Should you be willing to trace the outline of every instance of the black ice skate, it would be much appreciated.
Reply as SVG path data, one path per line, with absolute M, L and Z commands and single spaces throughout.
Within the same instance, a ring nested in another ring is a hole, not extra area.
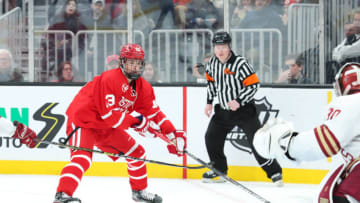
M 156 194 L 149 193 L 144 190 L 138 190 L 140 191 L 132 190 L 132 199 L 137 202 L 155 203 L 162 203 L 162 198 Z
M 222 177 L 218 175 L 214 172 L 212 171 L 208 171 L 203 174 L 203 180 L 201 180 L 205 183 L 222 183 L 227 181 Z
M 273 183 L 275 183 L 276 186 L 281 187 L 283 186 L 283 182 L 282 175 L 281 173 L 277 173 L 273 175 L 272 175 L 271 179 Z
M 66 194 L 63 192 L 60 192 L 56 193 L 54 202 L 52 203 L 81 203 L 81 200 L 77 198 L 71 197 Z

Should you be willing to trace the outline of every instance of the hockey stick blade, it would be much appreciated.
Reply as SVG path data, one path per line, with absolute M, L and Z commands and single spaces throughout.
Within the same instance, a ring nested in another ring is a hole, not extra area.
M 207 163 L 186 150 L 184 150 L 185 155 L 186 154 L 201 164 L 214 172 L 218 175 L 222 177 L 229 182 L 239 187 L 248 193 L 262 202 L 266 203 L 270 203 L 271 202 L 267 200 L 261 196 L 244 186 L 238 182 L 231 178 L 225 174 L 221 172 Z
M 41 143 L 58 146 L 61 147 L 70 148 L 70 149 L 86 151 L 95 153 L 102 154 L 110 156 L 124 158 L 134 160 L 142 161 L 144 162 L 156 164 L 168 166 L 181 168 L 192 169 L 201 169 L 207 167 L 202 165 L 200 166 L 186 166 L 174 164 L 158 161 L 146 159 L 139 158 L 123 155 L 125 154 L 119 154 L 101 151 L 99 150 L 90 149 L 88 148 L 78 147 L 66 144 L 54 142 L 39 139 L 35 139 L 36 142 Z
M 189 152 L 185 149 L 182 153 L 186 154 L 198 162 L 202 165 L 213 171 L 217 174 L 222 177 L 229 182 L 241 188 L 248 193 L 259 200 L 265 203 L 270 203 L 270 202 L 251 190 L 226 175 L 202 160 L 191 153 Z M 157 137 L 161 138 L 162 139 L 169 144 L 171 144 L 175 145 L 174 143 L 170 141 L 168 137 L 167 137 L 161 133 L 155 133 Z

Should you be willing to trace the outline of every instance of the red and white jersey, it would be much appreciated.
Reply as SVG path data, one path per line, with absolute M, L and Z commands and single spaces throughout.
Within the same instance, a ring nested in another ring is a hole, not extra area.
M 129 84 L 127 79 L 120 68 L 119 68 L 106 71 L 99 76 L 94 77 L 93 81 L 88 82 L 78 93 L 68 108 L 66 112 L 69 118 L 71 118 L 76 126 L 89 128 L 100 129 L 115 128 L 119 127 L 125 129 L 139 122 L 137 118 L 132 117 L 129 113 L 135 111 L 147 117 L 153 117 L 161 112 L 159 107 L 155 102 L 155 96 L 152 86 L 145 80 L 141 77 Z
M 311 130 L 300 133 L 292 139 L 289 149 L 290 156 L 298 160 L 314 160 L 321 159 L 325 157 L 331 157 L 340 151 L 347 164 L 360 156 L 360 125 L 357 124 L 360 120 L 360 93 L 350 95 L 338 97 L 328 105 L 328 111 L 326 117 L 327 119 L 319 126 Z

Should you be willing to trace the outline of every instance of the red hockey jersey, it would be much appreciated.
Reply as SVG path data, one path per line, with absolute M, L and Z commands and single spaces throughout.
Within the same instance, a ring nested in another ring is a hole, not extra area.
M 149 116 L 154 118 L 159 112 L 163 115 L 160 110 L 159 106 L 155 102 L 155 95 L 152 87 L 146 80 L 141 77 L 130 84 L 120 68 L 107 71 L 96 77 L 85 85 L 78 93 L 66 111 L 67 116 L 73 120 L 76 126 L 90 128 L 99 129 L 116 128 L 120 127 L 125 129 L 139 122 L 138 119 L 130 115 L 131 112 L 135 111 L 147 117 Z M 172 129 L 170 130 L 176 130 L 171 123 Z

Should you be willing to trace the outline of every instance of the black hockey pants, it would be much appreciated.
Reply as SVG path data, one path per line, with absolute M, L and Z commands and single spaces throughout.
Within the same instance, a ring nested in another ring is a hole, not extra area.
M 258 154 L 255 150 L 253 144 L 252 144 L 255 132 L 261 127 L 256 111 L 256 105 L 252 102 L 240 107 L 237 111 L 223 110 L 219 105 L 215 105 L 215 113 L 211 119 L 205 137 L 206 146 L 209 157 L 211 162 L 213 162 L 215 168 L 226 174 L 228 169 L 226 157 L 224 153 L 224 146 L 226 137 L 229 132 L 236 126 L 244 130 L 248 141 L 252 151 L 257 161 L 262 168 L 267 174 L 268 178 L 277 173 L 282 173 L 282 169 L 276 160 L 271 160 L 265 159 Z

